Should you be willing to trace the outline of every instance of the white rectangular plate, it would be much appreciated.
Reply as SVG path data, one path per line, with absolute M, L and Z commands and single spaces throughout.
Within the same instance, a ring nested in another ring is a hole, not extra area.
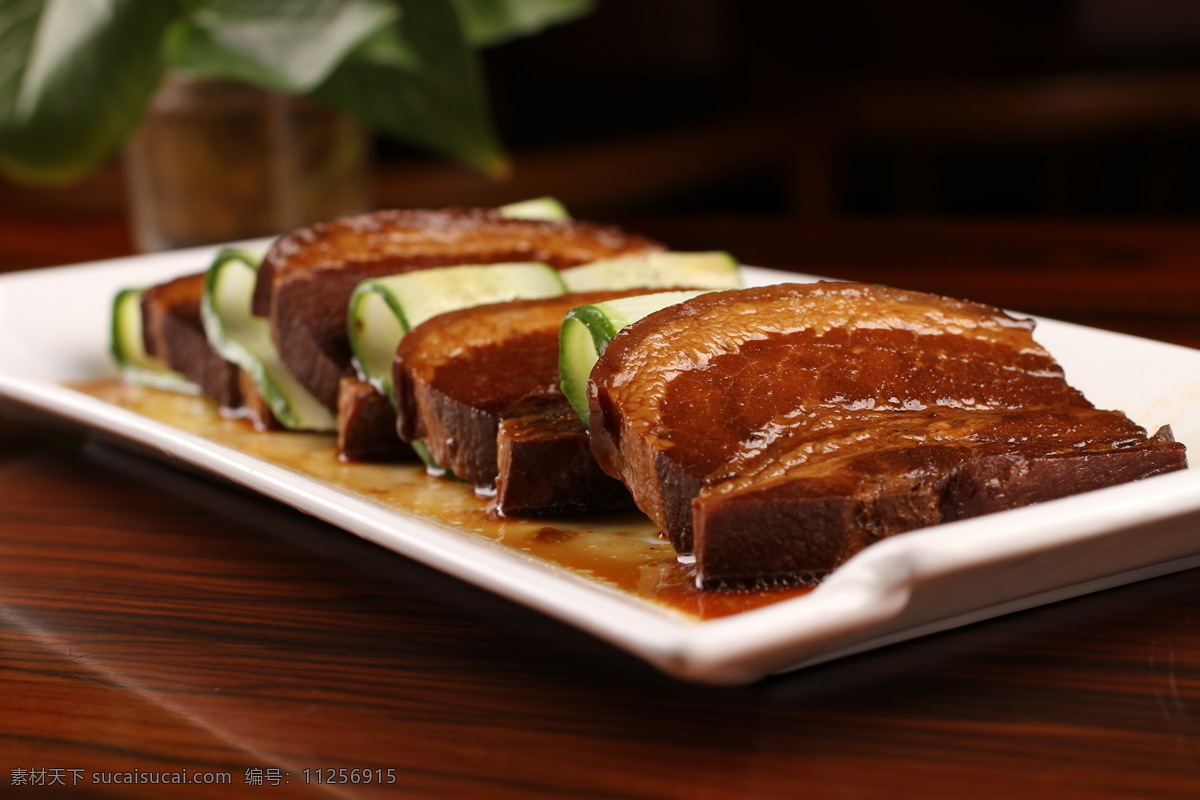
M 1200 565 L 1200 479 L 1194 470 L 894 537 L 865 550 L 810 594 L 723 618 L 699 622 L 472 536 L 445 530 L 73 390 L 65 384 L 101 379 L 114 372 L 108 355 L 110 299 L 118 288 L 152 283 L 205 268 L 214 250 L 204 248 L 0 276 L 0 394 L 152 448 L 230 479 L 372 541 L 575 625 L 681 678 L 712 683 L 736 683 L 1071 596 Z M 1168 423 L 1194 454 L 1200 448 L 1200 351 L 1042 319 L 1035 335 L 1063 364 L 1069 380 L 1099 407 L 1121 409 L 1149 429 Z M 751 284 L 808 280 L 812 277 L 747 268 Z

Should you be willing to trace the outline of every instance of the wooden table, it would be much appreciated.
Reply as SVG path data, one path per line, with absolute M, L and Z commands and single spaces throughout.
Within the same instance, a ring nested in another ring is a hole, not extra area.
M 0 415 L 0 791 L 4 797 L 261 797 L 742 798 L 746 797 L 1193 798 L 1200 794 L 1200 574 L 1184 572 L 993 620 L 734 689 L 682 684 L 588 636 L 241 490 L 6 407 Z M 780 220 L 658 220 L 635 221 L 679 248 L 724 246 L 748 262 L 938 290 L 1200 347 L 1200 232 L 1183 224 L 859 222 L 799 226 Z M 93 250 L 69 222 L 0 220 L 0 264 L 9 269 L 107 255 L 123 249 L 119 220 L 92 222 Z M 146 782 L 161 772 L 213 783 L 166 788 Z

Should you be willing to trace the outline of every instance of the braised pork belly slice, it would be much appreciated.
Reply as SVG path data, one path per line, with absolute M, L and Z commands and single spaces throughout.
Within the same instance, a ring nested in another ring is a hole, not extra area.
M 693 504 L 694 540 L 698 579 L 703 587 L 736 586 L 816 581 L 868 545 L 888 536 L 944 522 L 1018 507 L 1175 470 L 1185 466 L 1183 446 L 1173 443 L 1168 428 L 1148 440 L 1143 429 L 1118 412 L 1076 408 L 1064 411 L 985 411 L 950 409 L 892 412 L 833 412 L 777 425 L 757 442 L 772 441 L 739 453 L 716 474 L 708 476 Z
M 554 450 L 567 460 L 549 464 L 534 454 L 550 452 L 550 448 L 532 447 L 533 417 L 546 416 L 543 432 L 557 431 L 562 441 L 573 441 L 581 426 L 562 439 L 562 415 L 570 409 L 558 383 L 558 334 L 564 314 L 573 307 L 629 294 L 634 292 L 592 292 L 535 300 L 523 300 L 472 307 L 436 316 L 410 331 L 400 343 L 395 358 L 393 375 L 397 398 L 397 434 L 406 442 L 421 440 L 436 463 L 489 495 L 496 486 L 500 467 L 498 435 L 502 421 L 522 417 L 525 421 L 511 429 L 505 467 L 514 472 L 544 475 L 596 475 L 589 449 L 569 446 Z M 506 497 L 515 497 L 514 487 L 527 479 L 501 480 L 507 486 Z M 522 459 L 532 454 L 536 463 L 522 463 Z M 575 457 L 585 462 L 581 467 L 570 463 Z M 510 507 L 533 505 L 519 500 Z M 559 502 L 549 498 L 547 508 Z
M 591 514 L 633 509 L 632 498 L 624 485 L 601 470 L 591 455 L 588 431 L 574 409 L 562 398 L 554 398 L 528 414 L 501 419 L 497 433 L 497 467 L 495 509 L 504 517 L 524 517 Z
M 224 409 L 231 410 L 242 408 L 243 394 L 239 368 L 226 360 L 213 349 L 205 333 L 201 318 L 201 307 L 205 278 L 204 272 L 180 277 L 146 289 L 142 295 L 143 337 L 147 354 L 161 358 L 169 367 L 185 376 L 199 387 L 202 395 L 213 400 Z
M 709 583 L 797 580 L 825 571 L 879 537 L 941 521 L 1034 502 L 1186 466 L 1182 445 L 1148 437 L 1119 412 L 1099 412 L 1065 380 L 1060 366 L 1032 337 L 1033 323 L 980 304 L 859 283 L 790 284 L 706 295 L 652 314 L 620 331 L 601 355 L 589 382 L 591 441 L 599 466 L 628 486 L 639 508 L 660 526 L 680 553 L 695 552 L 700 579 Z M 1023 472 L 1066 475 L 1050 490 Z M 1096 466 L 1104 456 L 1121 469 Z
M 275 241 L 260 266 L 254 297 L 254 313 L 270 319 L 272 335 L 284 362 L 295 377 L 332 411 L 336 409 L 339 378 L 353 374 L 345 317 L 348 300 L 355 286 L 364 279 L 441 266 L 511 262 L 543 262 L 559 270 L 597 260 L 664 249 L 659 243 L 612 227 L 575 220 L 549 221 L 508 218 L 491 209 L 454 208 L 437 210 L 386 210 L 299 229 Z
M 415 459 L 415 455 L 410 447 L 399 439 L 396 433 L 396 414 L 389 401 L 371 385 L 354 377 L 345 377 L 340 380 L 337 410 L 337 450 L 339 459 L 345 462 L 389 462 Z

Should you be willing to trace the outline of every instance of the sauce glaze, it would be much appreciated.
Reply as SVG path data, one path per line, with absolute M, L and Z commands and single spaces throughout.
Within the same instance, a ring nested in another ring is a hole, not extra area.
M 114 379 L 73 387 L 96 398 L 200 436 L 354 496 L 377 503 L 406 516 L 491 539 L 515 551 L 692 618 L 708 619 L 726 616 L 806 593 L 811 589 L 800 587 L 723 592 L 701 591 L 695 587 L 694 565 L 680 563 L 673 549 L 649 519 L 638 513 L 618 513 L 588 517 L 528 519 L 503 518 L 495 514 L 488 499 L 477 496 L 468 484 L 428 476 L 420 464 L 373 464 L 339 462 L 333 434 L 256 431 L 247 421 L 222 417 L 211 402 L 195 397 L 130 386 Z

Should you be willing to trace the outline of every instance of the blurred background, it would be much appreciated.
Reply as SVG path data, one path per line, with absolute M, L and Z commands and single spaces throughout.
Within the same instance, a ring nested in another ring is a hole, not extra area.
M 1190 0 L 921 0 L 902 3 L 868 0 L 803 5 L 800 11 L 760 0 L 607 0 L 593 17 L 491 55 L 489 63 L 502 128 L 518 153 L 529 153 L 529 180 L 556 181 L 534 170 L 564 166 L 542 158 L 562 147 L 606 143 L 594 153 L 615 168 L 580 175 L 595 185 L 571 185 L 570 175 L 560 175 L 563 193 L 577 190 L 603 213 L 701 211 L 829 216 L 854 215 L 1189 216 L 1200 208 L 1200 5 Z
M 460 202 L 463 191 L 508 198 L 550 188 L 590 213 L 686 211 L 823 214 L 1188 215 L 1200 209 L 1200 5 L 1190 0 L 936 0 L 849 0 L 794 9 L 763 0 L 601 0 L 590 17 L 486 52 L 487 74 L 501 131 L 517 158 L 514 179 L 499 185 L 381 140 L 380 205 Z M 45 193 L 44 201 L 88 205 L 113 188 L 100 176 L 73 191 Z M 572 163 L 578 157 L 604 163 L 605 169 Z
M 1191 221 L 1200 209 L 1200 3 L 1188 0 L 853 0 L 797 6 L 762 0 L 600 0 L 591 16 L 486 52 L 487 77 L 501 133 L 514 156 L 514 175 L 503 183 L 388 141 L 376 140 L 371 195 L 375 206 L 490 205 L 547 194 L 559 197 L 576 216 L 626 224 L 666 238 L 675 249 L 720 247 L 770 265 L 841 266 L 848 258 L 823 245 L 850 221 L 954 220 Z M 50 190 L 0 184 L 1 249 L 10 269 L 72 260 L 69 242 L 39 250 L 39 225 L 69 219 L 81 258 L 129 253 L 122 169 L 115 163 L 77 186 Z M 764 243 L 765 220 L 779 243 L 780 220 L 800 225 L 817 252 Z

